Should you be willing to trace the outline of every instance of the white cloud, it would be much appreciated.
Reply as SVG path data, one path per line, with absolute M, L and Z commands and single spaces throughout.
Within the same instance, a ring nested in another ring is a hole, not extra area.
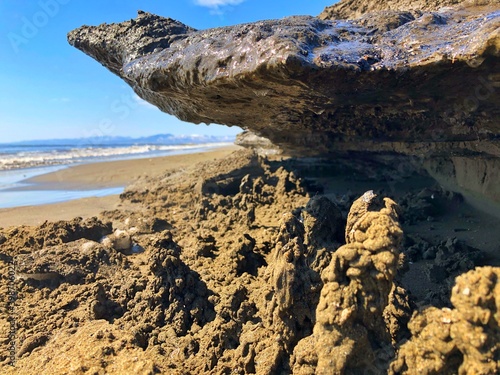
M 137 104 L 140 106 L 153 109 L 157 109 L 157 107 L 139 97 L 138 95 L 134 93 L 133 96 L 133 98 L 136 104 Z
M 210 8 L 217 9 L 220 7 L 230 5 L 237 5 L 245 1 L 246 0 L 197 0 L 194 2 L 198 5 Z

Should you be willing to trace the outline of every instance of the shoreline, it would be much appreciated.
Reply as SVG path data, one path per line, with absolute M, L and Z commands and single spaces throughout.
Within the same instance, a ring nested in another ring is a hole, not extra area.
M 82 164 L 139 159 L 151 157 L 161 157 L 193 153 L 229 146 L 235 142 L 222 142 L 200 143 L 176 144 L 169 145 L 155 144 L 151 144 L 115 145 L 111 144 L 95 145 L 88 145 L 80 143 L 76 140 L 73 140 L 74 144 L 69 146 L 62 147 L 57 145 L 50 146 L 44 145 L 37 145 L 24 147 L 20 146 L 21 150 L 11 151 L 0 143 L 0 172 L 12 171 L 35 170 L 39 168 L 76 166 Z M 16 150 L 16 145 L 12 147 Z
M 201 162 L 221 158 L 241 148 L 235 145 L 211 149 L 201 152 L 137 159 L 132 159 L 82 164 L 69 167 L 23 180 L 22 183 L 33 184 L 19 187 L 8 191 L 13 192 L 31 192 L 35 194 L 48 194 L 53 191 L 62 192 L 96 191 L 123 187 L 140 178 L 158 176 L 168 170 L 183 168 Z M 99 197 L 93 196 L 61 201 L 52 203 L 0 208 L 0 226 L 5 228 L 22 225 L 39 225 L 46 221 L 68 220 L 80 216 L 85 218 L 96 215 L 104 210 L 116 209 L 120 203 L 119 194 L 111 194 Z

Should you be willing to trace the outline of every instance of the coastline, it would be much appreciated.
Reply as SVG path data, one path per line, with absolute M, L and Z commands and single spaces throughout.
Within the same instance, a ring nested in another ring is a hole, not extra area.
M 29 178 L 23 181 L 27 185 L 14 189 L 13 192 L 26 191 L 83 191 L 87 190 L 96 191 L 103 189 L 114 189 L 123 187 L 142 177 L 153 177 L 163 174 L 166 170 L 185 168 L 200 162 L 222 158 L 241 147 L 238 146 L 227 146 L 200 152 L 159 157 L 90 163 L 77 165 Z M 85 218 L 96 215 L 102 211 L 117 208 L 120 203 L 119 194 L 111 194 L 105 196 L 97 197 L 93 196 L 53 203 L 37 205 L 20 206 L 5 208 L 0 208 L 0 226 L 5 228 L 22 225 L 39 225 L 46 221 L 69 220 L 78 216 Z

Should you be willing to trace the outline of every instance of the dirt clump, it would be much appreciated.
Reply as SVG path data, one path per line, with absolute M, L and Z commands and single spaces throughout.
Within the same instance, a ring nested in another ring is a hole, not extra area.
M 21 251 L 27 252 L 33 250 L 38 250 L 44 247 L 75 241 L 83 238 L 88 240 L 99 241 L 104 236 L 112 232 L 112 227 L 110 222 L 103 222 L 97 218 L 82 219 L 78 217 L 70 221 L 59 221 L 54 223 L 46 222 L 35 228 L 23 226 L 8 229 L 4 230 L 0 236 L 2 244 L 2 253 L 7 254 L 14 255 Z
M 398 358 L 391 364 L 390 374 L 455 374 L 497 374 L 500 370 L 500 331 L 499 327 L 500 319 L 498 313 L 500 306 L 500 286 L 499 282 L 500 273 L 498 268 L 486 267 L 481 267 L 457 277 L 455 285 L 452 290 L 451 301 L 454 307 L 439 309 L 431 306 L 414 315 L 409 324 L 412 335 L 411 339 L 400 347 Z
M 388 305 L 398 264 L 399 249 L 403 233 L 399 225 L 395 201 L 385 198 L 382 209 L 376 206 L 376 195 L 369 191 L 353 203 L 349 214 L 346 230 L 347 243 L 335 251 L 329 264 L 322 272 L 323 287 L 316 311 L 316 321 L 312 335 L 299 342 L 295 349 L 293 372 L 299 374 L 339 374 L 348 371 L 374 371 L 379 374 L 382 369 L 376 366 L 386 364 L 392 350 L 389 330 L 384 319 L 384 311 Z M 381 364 L 376 360 L 382 356 Z

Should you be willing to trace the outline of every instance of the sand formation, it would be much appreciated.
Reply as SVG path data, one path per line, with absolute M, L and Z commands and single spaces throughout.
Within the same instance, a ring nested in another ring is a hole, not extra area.
M 400 283 L 407 264 L 400 217 L 411 217 L 392 200 L 367 192 L 354 201 L 333 201 L 318 192 L 318 188 L 306 178 L 299 178 L 300 169 L 292 158 L 287 162 L 266 160 L 246 150 L 216 162 L 208 162 L 182 172 L 172 171 L 162 177 L 138 182 L 122 195 L 123 209 L 102 213 L 99 218 L 45 224 L 39 227 L 10 228 L 2 231 L 2 289 L 7 289 L 9 259 L 16 262 L 18 346 L 16 368 L 10 368 L 7 345 L 2 345 L 3 372 L 15 374 L 50 373 L 145 373 L 237 373 L 352 374 L 369 372 L 374 374 L 493 373 L 499 369 L 499 268 L 477 268 L 459 277 L 452 293 L 452 308 L 430 306 L 415 300 Z M 108 239 L 112 235 L 128 233 L 134 247 L 127 250 Z M 465 261 L 463 252 L 449 268 Z M 2 332 L 8 330 L 9 322 L 2 318 Z
M 484 175 L 474 188 L 492 202 L 497 191 L 491 184 L 497 162 L 498 94 L 496 90 L 467 112 L 456 106 L 465 99 L 455 87 L 457 74 L 465 85 L 486 76 L 496 88 L 498 60 L 498 6 L 494 1 L 480 7 L 453 8 L 437 12 L 397 9 L 342 22 L 301 17 L 198 32 L 176 21 L 144 13 L 124 24 L 82 28 L 70 33 L 69 40 L 126 80 L 144 98 L 183 119 L 241 125 L 268 137 L 297 156 L 292 158 L 263 157 L 252 151 L 238 151 L 227 158 L 133 183 L 121 196 L 122 206 L 93 218 L 0 230 L 2 293 L 16 287 L 16 367 L 10 367 L 9 339 L 0 342 L 1 373 L 148 374 L 497 374 L 500 370 L 500 273 L 478 249 L 455 238 L 427 239 L 409 229 L 436 220 L 450 207 L 464 205 L 461 195 L 439 188 L 392 189 L 392 200 L 381 187 L 334 195 L 329 188 L 341 182 L 329 173 L 338 168 L 349 176 L 352 189 L 359 180 L 375 186 L 383 179 L 392 187 L 415 176 L 422 181 L 423 169 L 458 180 L 463 169 L 477 174 L 481 163 Z M 416 45 L 413 56 L 405 46 L 413 34 L 436 39 L 433 49 Z M 220 43 L 228 53 L 224 62 L 199 54 Z M 445 108 L 454 108 L 451 124 L 431 121 L 431 116 L 443 116 Z M 364 90 L 381 82 L 387 107 L 372 99 L 382 93 Z M 254 64 L 246 63 L 241 51 L 256 44 Z M 301 157 L 312 144 L 326 159 Z M 328 14 L 349 18 L 342 3 L 328 10 Z M 5 338 L 11 325 L 6 315 L 0 315 L 0 330 Z M 407 158 L 421 151 L 433 157 L 422 161 Z M 359 153 L 332 159 L 334 152 L 354 150 Z M 188 43 L 186 61 L 175 54 Z M 266 44 L 277 42 L 276 55 L 270 55 Z M 450 35 L 449 52 L 441 43 Z M 418 91 L 412 88 L 418 80 L 423 82 Z M 423 269 L 416 280 L 409 275 Z M 433 288 L 422 294 L 422 284 Z M 445 88 L 454 95 L 442 95 Z M 465 35 L 472 41 L 464 46 Z M 10 308 L 6 301 L 0 311 Z

